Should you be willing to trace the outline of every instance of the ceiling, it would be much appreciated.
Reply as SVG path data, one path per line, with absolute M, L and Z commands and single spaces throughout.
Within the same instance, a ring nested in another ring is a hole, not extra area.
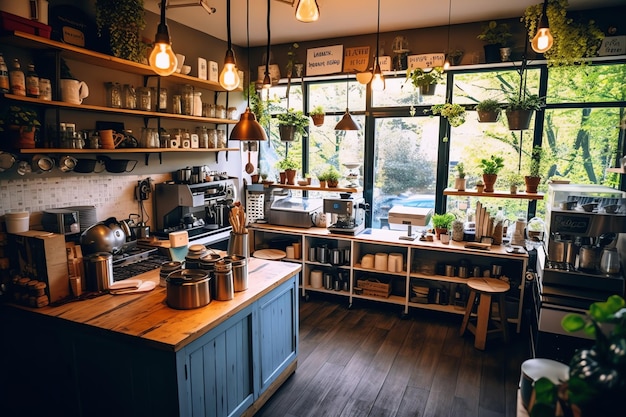
M 279 44 L 376 33 L 378 0 L 317 0 L 320 11 L 320 19 L 313 23 L 302 23 L 295 19 L 295 7 L 290 0 L 271 0 L 270 11 L 271 44 Z M 540 0 L 380 0 L 380 32 L 388 32 L 427 27 L 455 24 L 520 17 L 527 6 L 540 3 Z M 248 1 L 250 8 L 250 46 L 259 46 L 267 44 L 267 0 L 231 0 L 231 24 L 232 42 L 236 45 L 245 47 L 247 43 L 246 34 L 246 9 Z M 216 9 L 215 13 L 209 14 L 199 5 L 177 8 L 166 8 L 166 17 L 222 40 L 227 40 L 226 17 L 226 0 L 206 0 L 208 4 Z M 580 10 L 624 5 L 624 0 L 569 0 L 569 10 Z M 160 14 L 160 0 L 144 0 L 145 9 Z M 199 2 L 198 0 L 168 0 L 169 5 Z

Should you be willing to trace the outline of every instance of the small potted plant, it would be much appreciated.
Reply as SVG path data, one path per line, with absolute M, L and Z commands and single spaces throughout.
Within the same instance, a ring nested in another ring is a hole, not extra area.
M 529 170 L 529 174 L 526 176 L 524 178 L 527 193 L 537 193 L 539 183 L 541 182 L 541 177 L 542 159 L 544 159 L 544 153 L 543 149 L 539 146 L 534 146 L 531 155 Z
M 6 142 L 10 145 L 8 150 L 15 150 L 31 148 L 35 148 L 35 136 L 37 129 L 42 125 L 39 121 L 37 112 L 29 108 L 15 105 L 9 105 L 3 117 L 0 118 L 0 132 L 4 132 L 7 137 Z
M 281 113 L 277 115 L 278 122 L 281 141 L 288 142 L 294 141 L 296 134 L 303 136 L 307 136 L 306 128 L 309 126 L 309 119 L 302 111 L 289 108 L 286 113 Z
M 307 173 L 303 175 L 305 176 L 304 177 L 307 182 L 307 185 L 311 185 L 311 183 L 312 179 L 311 174 Z
M 516 194 L 518 190 L 518 187 L 522 185 L 524 183 L 524 179 L 520 174 L 516 173 L 512 173 L 507 176 L 507 180 L 509 185 L 511 195 L 512 194 Z
M 482 26 L 482 32 L 476 37 L 485 42 L 484 48 L 485 54 L 485 59 L 487 63 L 495 63 L 501 61 L 500 48 L 506 47 L 508 42 L 512 35 L 508 24 L 504 23 L 499 23 L 493 20 Z
M 492 122 L 497 122 L 500 116 L 501 112 L 501 106 L 499 102 L 493 99 L 488 99 L 481 101 L 474 107 L 477 112 L 479 122 L 483 123 Z
M 484 191 L 485 185 L 483 181 L 482 180 L 478 180 L 475 185 L 477 193 L 483 193 Z
M 463 162 L 458 162 L 456 165 L 457 175 L 455 179 L 455 188 L 459 191 L 464 191 L 465 189 L 466 183 L 466 179 L 465 178 L 466 174 Z
M 452 223 L 456 218 L 452 213 L 447 212 L 442 214 L 438 214 L 436 213 L 432 215 L 431 220 L 435 231 L 436 236 L 439 240 L 441 234 L 446 234 Z
M 296 160 L 288 156 L 283 159 L 277 162 L 276 166 L 280 171 L 285 173 L 286 183 L 289 185 L 295 185 L 295 178 L 299 164 Z
M 323 107 L 324 106 L 318 105 L 311 110 L 309 114 L 313 121 L 313 124 L 317 127 L 319 127 L 323 125 L 325 116 L 325 111 Z
M 447 56 L 451 65 L 456 66 L 460 65 L 464 52 L 463 50 L 456 49 L 451 51 L 450 51 Z
M 439 114 L 443 117 L 447 119 L 451 126 L 456 127 L 461 126 L 465 121 L 466 112 L 464 107 L 458 104 L 446 103 L 444 104 L 439 104 L 431 106 L 431 111 L 433 115 Z
M 544 106 L 544 100 L 535 94 L 524 93 L 522 94 L 517 94 L 509 95 L 507 99 L 507 103 L 505 112 L 510 130 L 523 130 L 529 128 L 531 119 L 534 111 L 539 110 Z
M 435 67 L 428 71 L 421 68 L 416 68 L 412 70 L 407 70 L 407 81 L 410 80 L 414 87 L 418 88 L 422 95 L 434 95 L 436 84 L 443 82 L 443 67 Z
M 482 158 L 480 162 L 479 166 L 482 170 L 485 187 L 484 192 L 494 192 L 494 185 L 497 179 L 497 175 L 504 166 L 504 160 L 501 156 L 492 155 L 488 158 Z
M 325 171 L 320 171 L 322 172 L 317 173 L 317 180 L 318 178 L 320 188 L 326 188 L 327 184 L 327 176 Z
M 327 184 L 329 188 L 335 188 L 337 187 L 339 183 L 339 179 L 341 175 L 337 169 L 333 166 L 331 165 L 326 169 L 325 173 L 325 177 Z

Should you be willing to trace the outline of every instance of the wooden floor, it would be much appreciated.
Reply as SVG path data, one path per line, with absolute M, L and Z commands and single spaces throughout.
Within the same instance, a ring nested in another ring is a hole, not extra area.
M 260 417 L 351 416 L 359 417 L 390 416 L 438 416 L 515 417 L 516 395 L 521 363 L 529 357 L 529 343 L 526 337 L 516 334 L 511 326 L 512 337 L 507 345 L 500 339 L 488 340 L 486 351 L 474 349 L 472 334 L 459 336 L 462 315 L 441 313 L 412 309 L 408 318 L 400 319 L 400 307 L 360 301 L 348 309 L 344 299 L 313 294 L 309 300 L 300 302 L 300 344 L 297 370 L 269 400 L 256 416 Z

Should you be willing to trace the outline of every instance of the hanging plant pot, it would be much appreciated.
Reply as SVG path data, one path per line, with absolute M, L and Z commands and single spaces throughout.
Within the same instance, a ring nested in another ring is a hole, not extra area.
M 315 126 L 318 127 L 322 126 L 324 122 L 325 116 L 324 114 L 312 114 L 311 117 Z
M 431 96 L 435 94 L 436 84 L 421 84 L 419 87 L 420 93 L 421 95 L 426 96 Z
M 296 128 L 295 126 L 291 125 L 279 125 L 279 128 L 280 140 L 284 142 L 291 142 L 295 140 Z
M 496 63 L 501 62 L 500 48 L 500 44 L 489 44 L 484 46 L 485 58 L 485 62 L 488 63 Z
M 529 128 L 531 119 L 533 114 L 534 110 L 506 110 L 506 116 L 508 121 L 509 129 L 512 130 L 524 130 Z
M 485 188 L 484 189 L 485 192 L 494 192 L 494 186 L 497 179 L 497 174 L 483 174 L 483 180 Z
M 477 112 L 478 116 L 478 121 L 481 123 L 487 123 L 496 122 L 499 120 L 500 114 L 500 110 L 488 111 L 482 111 L 478 110 Z
M 525 177 L 526 193 L 537 193 L 539 182 L 540 184 L 541 178 L 542 177 L 526 176 Z

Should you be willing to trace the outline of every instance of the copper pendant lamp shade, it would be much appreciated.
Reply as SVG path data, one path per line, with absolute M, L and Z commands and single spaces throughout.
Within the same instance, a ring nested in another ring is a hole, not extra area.
M 348 108 L 346 108 L 346 112 L 344 114 L 342 118 L 337 124 L 335 127 L 335 130 L 360 130 L 360 127 L 349 112 Z
M 241 114 L 240 121 L 236 124 L 231 132 L 230 137 L 231 140 L 253 141 L 266 141 L 267 137 L 266 133 L 262 126 L 257 122 L 256 117 L 251 111 L 249 107 L 247 107 L 244 113 Z

